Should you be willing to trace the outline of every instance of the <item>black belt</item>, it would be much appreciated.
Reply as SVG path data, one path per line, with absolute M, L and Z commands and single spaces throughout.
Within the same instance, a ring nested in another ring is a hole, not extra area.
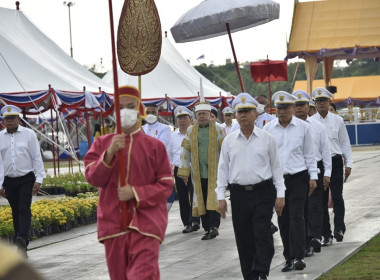
M 34 176 L 34 172 L 32 171 L 30 172 L 25 175 L 17 177 L 13 177 L 5 176 L 5 179 L 10 180 L 21 180 L 26 178 L 32 175 Z
M 303 170 L 303 171 L 293 174 L 284 174 L 284 176 L 283 176 L 285 180 L 290 178 L 293 177 L 300 175 L 306 172 L 307 174 L 307 170 Z
M 228 188 L 236 190 L 253 191 L 254 190 L 272 183 L 272 179 L 267 179 L 269 180 L 266 180 L 256 184 L 247 185 L 233 184 L 229 184 Z

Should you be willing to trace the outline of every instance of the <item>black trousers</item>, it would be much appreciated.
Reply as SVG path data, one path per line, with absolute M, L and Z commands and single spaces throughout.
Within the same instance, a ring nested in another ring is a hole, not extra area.
M 12 214 L 13 222 L 15 233 L 15 237 L 20 237 L 24 239 L 27 245 L 31 226 L 31 213 L 32 191 L 35 181 L 35 176 L 32 171 L 24 176 L 15 178 L 5 176 L 3 185 L 7 198 L 12 210 Z
M 193 222 L 200 224 L 200 218 L 198 217 L 192 217 L 192 213 L 193 193 L 193 186 L 192 181 L 190 176 L 189 178 L 187 187 L 185 184 L 182 178 L 181 178 L 177 176 L 178 168 L 179 167 L 175 167 L 174 169 L 174 173 L 179 202 L 180 212 L 181 219 L 184 226 L 192 225 Z
M 269 274 L 270 267 L 274 252 L 273 237 L 271 231 L 271 222 L 273 207 L 276 197 L 276 191 L 271 181 L 265 181 L 253 190 L 247 191 L 238 186 L 230 186 L 230 197 L 231 203 L 232 219 L 236 242 L 240 261 L 241 269 L 244 279 L 253 279 L 261 273 Z
M 281 216 L 278 217 L 278 223 L 281 237 L 284 249 L 283 254 L 285 259 L 296 258 L 304 258 L 305 248 L 305 229 L 304 210 L 309 182 L 309 176 L 307 170 L 288 176 L 284 176 L 286 189 L 285 194 L 285 205 Z
M 337 155 L 332 158 L 332 171 L 330 181 L 330 186 L 332 198 L 334 205 L 333 207 L 334 211 L 334 231 L 341 231 L 345 234 L 346 229 L 344 221 L 345 211 L 345 207 L 343 197 L 343 160 L 341 155 Z M 329 190 L 328 189 L 324 191 L 323 204 L 323 227 L 322 234 L 325 238 L 333 236 L 332 234 L 328 209 Z
M 319 161 L 317 165 L 320 171 L 319 175 L 318 173 L 317 188 L 313 191 L 312 195 L 307 198 L 307 212 L 305 210 L 305 216 L 307 214 L 308 222 L 305 226 L 307 230 L 306 235 L 306 243 L 309 247 L 309 241 L 313 238 L 321 239 L 322 230 L 323 222 L 323 195 L 324 189 L 323 185 L 324 169 L 323 162 Z
M 206 209 L 206 214 L 201 216 L 202 226 L 203 227 L 205 231 L 209 231 L 214 228 L 219 228 L 220 224 L 220 214 L 216 211 L 212 210 L 208 210 Z M 206 208 L 207 202 L 208 190 L 208 179 L 201 178 L 201 183 L 203 198 L 204 204 Z

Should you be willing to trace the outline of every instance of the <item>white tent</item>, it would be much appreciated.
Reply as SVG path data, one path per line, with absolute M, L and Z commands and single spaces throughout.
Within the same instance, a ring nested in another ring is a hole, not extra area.
M 47 90 L 49 83 L 54 89 L 68 91 L 82 91 L 84 85 L 88 91 L 98 92 L 100 86 L 105 92 L 113 92 L 113 87 L 109 87 L 100 79 L 74 60 L 68 55 L 56 44 L 39 30 L 21 11 L 3 8 L 0 9 L 0 93 Z
M 169 97 L 173 98 L 186 97 L 194 97 L 198 96 L 200 84 L 200 78 L 202 78 L 204 93 L 206 97 L 212 97 L 227 96 L 226 92 L 214 84 L 203 76 L 185 60 L 167 38 L 163 38 L 161 56 L 157 67 L 149 73 L 141 77 L 141 91 L 143 99 L 158 98 L 164 98 L 165 94 Z M 119 86 L 130 85 L 138 87 L 138 77 L 129 75 L 125 73 L 118 67 L 118 80 Z M 103 78 L 110 88 L 113 84 L 113 74 L 111 70 Z

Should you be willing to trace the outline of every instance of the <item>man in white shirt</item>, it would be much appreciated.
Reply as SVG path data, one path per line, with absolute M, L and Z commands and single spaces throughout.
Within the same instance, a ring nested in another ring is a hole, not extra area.
M 217 187 L 216 191 L 219 204 L 219 209 L 223 218 L 226 218 L 227 206 L 225 198 L 225 192 L 228 186 L 230 193 L 233 226 L 242 272 L 244 279 L 267 279 L 274 252 L 273 238 L 271 231 L 271 222 L 273 205 L 275 204 L 277 214 L 281 216 L 284 205 L 285 188 L 281 164 L 274 137 L 268 133 L 258 128 L 253 124 L 257 116 L 256 108 L 258 104 L 254 98 L 247 93 L 241 93 L 234 99 L 233 106 L 237 113 L 237 119 L 240 125 L 240 129 L 229 134 L 223 142 L 219 161 Z
M 305 210 L 305 227 L 306 247 L 305 256 L 308 257 L 313 255 L 313 251 L 317 253 L 321 251 L 322 230 L 323 222 L 323 193 L 324 189 L 328 189 L 331 175 L 331 155 L 326 132 L 324 126 L 319 122 L 313 118 L 308 117 L 309 108 L 309 103 L 311 99 L 310 95 L 304 91 L 299 90 L 292 93 L 292 95 L 296 98 L 295 103 L 296 107 L 295 116 L 304 121 L 310 126 L 310 130 L 313 137 L 313 141 L 317 165 L 319 172 L 318 176 L 317 187 L 307 199 Z
M 165 146 L 167 148 L 170 142 L 171 136 L 171 131 L 169 126 L 158 122 L 158 109 L 156 105 L 154 104 L 148 104 L 145 109 L 146 113 L 146 118 L 147 124 L 143 125 L 143 129 L 144 133 L 148 135 L 156 138 L 162 142 Z
M 343 119 L 339 116 L 329 112 L 330 98 L 334 97 L 329 91 L 324 88 L 317 88 L 313 90 L 312 95 L 314 97 L 318 113 L 311 117 L 322 123 L 325 127 L 329 141 L 329 143 L 332 159 L 332 168 L 330 186 L 333 203 L 334 215 L 334 237 L 337 242 L 342 242 L 346 229 L 344 221 L 345 211 L 345 207 L 343 197 L 343 183 L 347 180 L 350 175 L 353 162 L 350 141 Z M 332 234 L 328 210 L 328 200 L 329 192 L 328 189 L 324 192 L 324 205 L 323 228 L 323 232 L 324 240 L 323 245 L 328 246 L 332 244 Z
M 285 182 L 286 189 L 285 196 L 285 205 L 282 216 L 278 217 L 281 238 L 283 243 L 284 250 L 283 254 L 286 260 L 282 269 L 283 273 L 294 269 L 298 270 L 302 270 L 307 266 L 303 260 L 305 252 L 305 232 L 304 209 L 308 188 L 310 194 L 315 190 L 318 171 L 317 166 L 312 138 L 309 126 L 303 121 L 293 116 L 295 108 L 294 96 L 284 91 L 274 93 L 273 98 L 277 111 L 278 118 L 265 125 L 264 130 L 270 132 L 276 140 L 281 160 Z
M 221 126 L 223 129 L 226 135 L 228 135 L 231 131 L 232 133 L 232 128 L 234 124 L 234 121 L 236 122 L 236 120 L 234 120 L 234 116 L 235 111 L 230 107 L 228 106 L 229 107 L 225 107 L 222 112 L 223 114 L 224 122 Z
M 4 176 L 3 189 L 0 190 L 0 195 L 7 198 L 12 210 L 13 223 L 15 233 L 14 242 L 19 249 L 27 256 L 26 252 L 29 241 L 29 234 L 31 226 L 31 208 L 32 196 L 37 194 L 42 183 L 45 173 L 38 140 L 35 133 L 30 129 L 21 127 L 19 114 L 21 111 L 18 107 L 11 105 L 7 105 L 2 108 L 1 112 L 3 116 L 6 129 L 0 132 L 0 153 L 3 160 L 4 168 Z
M 171 130 L 169 126 L 158 122 L 158 107 L 154 104 L 148 104 L 145 109 L 146 115 L 145 119 L 147 123 L 142 126 L 144 133 L 155 138 L 159 140 L 164 144 L 167 150 L 170 143 L 171 137 Z M 168 198 L 167 203 L 168 211 L 169 211 L 174 202 L 175 198 L 175 189 L 173 184 L 173 190 L 172 195 Z
M 259 104 L 257 108 L 258 117 L 257 118 L 255 121 L 255 126 L 261 128 L 263 128 L 265 124 L 271 121 L 271 120 L 275 119 L 275 117 L 267 113 L 268 105 L 268 100 L 266 96 L 264 95 L 258 95 L 256 98 L 256 100 Z
M 181 145 L 184 138 L 185 138 L 188 127 L 191 126 L 192 118 L 192 112 L 184 106 L 179 106 L 174 110 L 174 114 L 177 122 L 178 129 L 171 133 L 171 139 L 170 143 L 168 147 L 168 152 L 170 161 L 174 169 L 174 174 L 178 196 L 179 202 L 181 220 L 185 228 L 181 233 L 189 233 L 193 231 L 197 231 L 200 227 L 200 217 L 192 217 L 192 209 L 193 191 L 193 187 L 191 177 L 188 181 L 187 186 L 184 182 L 183 179 L 177 176 L 178 170 L 180 163 L 180 156 L 182 148 Z

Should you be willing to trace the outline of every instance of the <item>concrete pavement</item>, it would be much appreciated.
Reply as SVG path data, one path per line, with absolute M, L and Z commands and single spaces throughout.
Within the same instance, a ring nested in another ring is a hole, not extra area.
M 344 195 L 346 206 L 346 221 L 347 231 L 343 242 L 334 244 L 326 248 L 322 247 L 322 252 L 306 259 L 307 266 L 304 271 L 284 273 L 280 272 L 283 261 L 281 240 L 278 232 L 274 236 L 276 254 L 273 259 L 269 279 L 273 280 L 292 279 L 315 279 L 352 255 L 371 238 L 380 232 L 380 191 L 379 187 L 380 175 L 380 146 L 375 146 L 354 148 L 353 154 L 354 162 L 352 174 L 344 187 Z M 230 211 L 226 220 L 222 220 L 220 228 L 220 234 L 216 239 L 208 241 L 200 241 L 203 230 L 186 234 L 181 234 L 182 228 L 177 201 L 169 212 L 169 223 L 165 240 L 161 247 L 160 254 L 160 261 L 161 279 L 242 279 L 232 226 Z M 73 279 L 86 280 L 109 279 L 105 259 L 103 246 L 96 241 L 96 224 L 77 228 L 67 232 L 41 238 L 31 242 L 28 261 L 47 279 L 62 280 Z

